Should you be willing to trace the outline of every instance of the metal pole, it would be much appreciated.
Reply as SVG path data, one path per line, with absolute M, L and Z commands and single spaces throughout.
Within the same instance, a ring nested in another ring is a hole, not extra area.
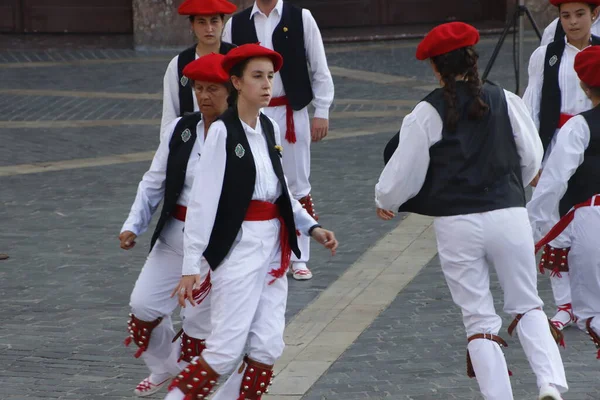
M 525 0 L 519 0 L 519 39 L 518 62 L 518 67 L 519 75 L 517 78 L 518 95 L 521 96 L 523 95 L 523 91 L 519 82 L 523 82 L 523 68 L 521 68 L 525 65 L 524 58 L 524 33 L 525 27 L 524 20 Z

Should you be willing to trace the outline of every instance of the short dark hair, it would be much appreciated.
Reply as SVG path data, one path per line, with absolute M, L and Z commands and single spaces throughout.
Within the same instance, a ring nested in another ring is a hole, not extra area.
M 190 15 L 189 18 L 190 23 L 194 23 L 196 15 Z M 220 14 L 221 19 L 224 20 L 225 15 L 224 14 Z

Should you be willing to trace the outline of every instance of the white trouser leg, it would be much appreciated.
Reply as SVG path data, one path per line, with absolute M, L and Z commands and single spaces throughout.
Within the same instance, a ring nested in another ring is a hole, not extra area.
M 272 279 L 268 278 L 262 291 L 256 313 L 250 329 L 249 336 L 248 357 L 263 364 L 273 365 L 283 352 L 284 346 L 283 335 L 285 327 L 285 314 L 287 298 L 287 290 L 288 286 L 287 277 L 283 276 L 270 285 L 266 284 Z M 212 400 L 235 400 L 240 394 L 242 380 L 245 370 L 245 364 L 240 363 L 226 382 L 218 390 Z M 279 268 L 281 253 L 277 250 L 272 257 L 272 262 L 268 270 Z
M 297 200 L 309 194 L 311 190 L 310 177 L 311 157 L 310 148 L 311 142 L 310 121 L 307 107 L 298 111 L 294 111 L 294 121 L 297 143 L 290 143 L 285 140 L 286 124 L 286 107 L 282 106 L 279 107 L 269 107 L 264 109 L 265 114 L 276 121 L 280 130 L 283 153 L 282 163 L 284 171 L 292 196 Z M 308 262 L 310 257 L 310 238 L 302 234 L 298 239 L 298 245 L 302 256 L 298 259 L 292 253 L 292 261 Z M 318 198 L 317 203 L 318 208 Z
M 525 208 L 510 208 L 483 213 L 486 238 L 486 252 L 490 263 L 494 266 L 504 293 L 504 312 L 514 315 L 526 313 L 516 327 L 522 347 L 537 378 L 538 388 L 545 384 L 552 384 L 562 391 L 568 390 L 563 364 L 558 347 L 553 338 L 549 326 L 547 317 L 541 309 L 543 303 L 537 292 L 537 274 L 531 226 Z
M 481 214 L 436 218 L 434 224 L 442 269 L 454 301 L 462 309 L 463 319 L 468 337 L 480 333 L 489 333 L 497 335 L 501 326 L 501 318 L 496 314 L 489 286 L 489 271 L 485 256 L 483 224 Z M 475 339 L 468 344 L 468 348 L 475 373 L 481 392 L 486 400 L 512 400 L 512 391 L 506 361 L 498 344 L 485 339 Z
M 555 276 L 551 276 L 550 278 L 553 295 L 555 302 L 556 306 L 561 306 L 570 303 L 572 303 L 572 299 L 570 285 L 571 285 L 570 278 L 570 272 L 561 272 L 561 277 Z
M 571 274 L 571 287 L 573 311 L 581 323 L 580 327 L 585 325 L 585 321 L 589 318 L 594 317 L 592 324 L 597 324 L 600 328 L 600 246 L 599 242 L 600 232 L 600 207 L 585 207 L 577 209 L 574 219 L 565 231 L 571 240 L 571 249 L 568 256 Z
M 269 273 L 274 250 L 279 247 L 279 222 L 275 220 L 250 222 L 246 221 L 242 224 L 240 241 L 235 245 L 227 259 L 212 273 L 211 311 L 212 331 L 206 342 L 206 349 L 203 353 L 204 360 L 220 375 L 231 372 L 242 355 L 261 297 L 261 293 L 272 277 Z
M 182 323 L 182 327 L 185 333 L 189 336 L 198 339 L 206 339 L 212 331 L 211 320 L 210 316 L 211 310 L 211 292 L 200 303 L 195 306 L 192 306 L 188 303 L 186 307 L 181 310 Z M 204 281 L 210 269 L 208 263 L 202 258 L 201 267 L 201 281 Z
M 146 321 L 153 321 L 160 317 L 164 317 L 162 321 L 152 332 L 148 347 L 142 356 L 152 375 L 161 378 L 167 374 L 174 375 L 180 370 L 177 364 L 178 343 L 171 343 L 175 334 L 171 319 L 171 314 L 177 306 L 177 298 L 171 298 L 171 293 L 181 278 L 183 227 L 184 223 L 173 219 L 167 223 L 153 249 L 149 255 L 131 294 L 130 304 L 132 312 L 137 318 Z

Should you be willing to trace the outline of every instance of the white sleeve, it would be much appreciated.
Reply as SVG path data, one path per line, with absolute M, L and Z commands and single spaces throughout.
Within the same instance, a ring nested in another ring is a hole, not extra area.
M 430 161 L 429 148 L 442 139 L 443 120 L 433 106 L 426 102 L 420 102 L 411 113 L 404 118 L 400 132 L 398 147 L 384 169 L 375 188 L 375 200 L 378 208 L 395 211 L 408 200 L 418 194 L 425 180 Z
M 308 230 L 313 226 L 318 224 L 302 206 L 299 201 L 294 198 L 290 192 L 287 177 L 284 177 L 288 188 L 288 193 L 291 200 L 292 208 L 294 216 L 294 220 L 297 228 L 300 232 L 307 236 L 308 236 Z M 280 130 L 278 124 L 274 120 L 269 117 L 273 126 L 275 139 L 277 145 L 281 147 L 281 135 Z
M 150 168 L 144 175 L 138 186 L 136 197 L 130 211 L 129 215 L 120 232 L 126 231 L 130 231 L 139 236 L 147 230 L 153 215 L 164 196 L 167 163 L 169 154 L 169 144 L 174 129 L 179 119 L 179 118 L 167 126 L 167 130 L 168 134 L 161 135 L 160 144 L 153 158 Z
M 215 220 L 222 189 L 226 163 L 226 144 L 227 132 L 223 121 L 215 121 L 209 128 L 201 157 L 196 166 L 195 176 L 191 191 L 187 210 L 184 234 L 184 254 L 182 270 L 182 275 L 194 275 L 199 274 L 202 257 L 209 243 Z
M 560 201 L 566 192 L 569 180 L 584 160 L 584 153 L 589 144 L 590 138 L 590 131 L 584 117 L 579 115 L 574 117 L 565 124 L 557 134 L 557 141 L 549 156 L 540 179 L 531 199 L 527 206 L 530 222 L 533 229 L 535 242 L 539 241 L 559 220 L 559 214 L 558 209 Z
M 504 90 L 507 101 L 508 112 L 518 153 L 520 157 L 520 161 L 523 183 L 524 186 L 528 186 L 540 170 L 543 157 L 543 146 L 539 134 L 523 100 L 511 92 Z
M 528 85 L 524 94 L 523 98 L 537 129 L 539 129 L 540 123 L 539 119 L 540 117 L 541 99 L 543 83 L 544 67 L 544 61 L 546 53 L 546 46 L 542 46 L 535 50 L 531 57 L 529 62 L 528 73 L 529 78 Z
M 307 58 L 311 74 L 311 81 L 314 98 L 312 104 L 315 108 L 315 112 L 314 117 L 328 119 L 329 117 L 329 109 L 333 101 L 334 95 L 334 83 L 328 65 L 322 38 L 320 31 L 316 22 L 309 10 L 303 8 L 302 13 L 304 32 L 304 39 Z
M 178 60 L 178 56 L 175 56 L 170 62 L 165 73 L 163 81 L 163 107 L 161 125 L 161 137 L 162 137 L 168 125 L 174 120 L 179 117 L 179 111 L 180 107 L 179 100 L 179 80 L 177 66 Z
M 233 43 L 232 40 L 232 21 L 233 17 L 234 16 L 230 17 L 226 23 L 222 33 L 222 42 Z
M 545 46 L 553 42 L 556 30 L 558 25 L 559 19 L 557 18 L 551 22 L 544 30 L 541 41 L 540 46 Z

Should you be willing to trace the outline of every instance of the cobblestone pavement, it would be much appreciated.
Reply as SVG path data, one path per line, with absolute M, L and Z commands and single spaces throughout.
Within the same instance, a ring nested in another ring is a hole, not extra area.
M 132 252 L 119 251 L 116 237 L 136 191 L 136 184 L 148 165 L 147 161 L 84 167 L 98 158 L 153 151 L 157 146 L 162 74 L 173 53 L 119 50 L 85 51 L 0 52 L 0 221 L 0 251 L 10 253 L 11 259 L 0 262 L 0 399 L 130 399 L 133 386 L 146 374 L 144 365 L 122 346 L 129 293 L 146 256 L 149 235 L 145 235 Z M 335 68 L 336 100 L 332 112 L 332 138 L 313 146 L 313 192 L 323 223 L 336 231 L 342 244 L 335 259 L 314 248 L 311 265 L 316 278 L 307 282 L 290 282 L 289 318 L 297 314 L 387 232 L 395 227 L 375 219 L 372 202 L 373 188 L 380 170 L 383 145 L 400 124 L 400 118 L 436 84 L 427 67 L 414 61 L 414 41 L 328 47 L 330 64 Z M 451 305 L 440 272 L 433 263 L 414 281 L 306 395 L 306 399 L 346 399 L 368 397 L 434 399 L 431 389 L 436 388 L 448 398 L 474 398 L 474 383 L 463 377 L 464 340 L 455 308 Z M 580 333 L 572 332 L 566 354 L 573 391 L 566 399 L 584 398 L 582 389 L 598 382 L 591 346 Z M 510 346 L 508 359 L 519 373 L 513 380 L 517 396 L 529 394 L 533 385 L 517 346 Z M 490 78 L 513 90 L 511 48 L 506 44 Z M 54 163 L 59 171 L 19 175 L 9 168 L 26 164 L 47 165 Z M 483 65 L 493 49 L 495 38 L 487 38 L 480 44 Z M 79 169 L 60 169 L 66 160 L 81 160 Z M 525 47 L 529 55 L 536 44 L 529 38 Z M 539 280 L 547 296 L 547 280 Z

